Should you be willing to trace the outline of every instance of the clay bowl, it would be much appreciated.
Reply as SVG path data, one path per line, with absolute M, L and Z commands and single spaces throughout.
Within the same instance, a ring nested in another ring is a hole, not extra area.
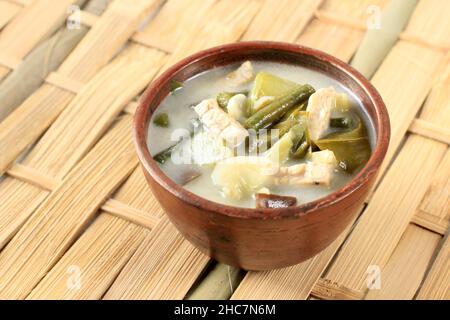
M 374 87 L 361 74 L 345 63 L 323 52 L 293 44 L 272 42 L 241 42 L 217 47 L 202 51 L 184 59 L 170 68 L 149 85 L 141 99 L 135 115 L 133 129 L 136 148 L 144 173 L 153 192 L 171 221 L 186 239 L 207 255 L 221 262 L 250 270 L 267 270 L 296 264 L 314 256 L 333 242 L 351 222 L 359 211 L 375 179 L 388 147 L 390 134 L 389 116 L 382 100 Z M 376 144 L 370 159 L 363 169 L 346 185 L 332 194 L 318 200 L 294 207 L 279 209 L 250 209 L 228 206 L 209 201 L 186 190 L 167 177 L 152 158 L 147 146 L 147 131 L 151 114 L 156 110 L 162 99 L 169 94 L 169 84 L 172 79 L 183 81 L 199 73 L 215 67 L 247 60 L 263 60 L 295 64 L 319 71 L 337 80 L 355 94 L 363 103 L 373 124 Z

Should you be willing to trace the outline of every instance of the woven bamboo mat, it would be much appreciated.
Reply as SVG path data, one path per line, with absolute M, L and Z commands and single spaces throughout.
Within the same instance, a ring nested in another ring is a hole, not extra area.
M 89 29 L 56 69 L 46 75 L 41 84 L 0 123 L 0 299 L 182 299 L 208 274 L 211 261 L 181 237 L 165 216 L 147 186 L 135 155 L 130 128 L 137 97 L 153 78 L 179 59 L 198 50 L 220 44 L 243 40 L 273 40 L 294 42 L 326 51 L 348 62 L 356 51 L 365 33 L 368 8 L 386 8 L 387 0 L 111 0 L 100 15 L 84 9 L 95 1 L 55 0 L 0 0 L 0 81 L 6 81 L 36 47 L 63 28 L 71 5 L 80 5 L 81 27 Z M 288 268 L 265 272 L 248 272 L 233 290 L 231 299 L 386 299 L 450 299 L 450 241 L 447 236 L 450 216 L 450 48 L 449 1 L 421 0 L 399 38 L 374 74 L 372 81 L 385 100 L 391 117 L 392 137 L 389 152 L 376 187 L 355 222 L 328 248 L 308 261 Z

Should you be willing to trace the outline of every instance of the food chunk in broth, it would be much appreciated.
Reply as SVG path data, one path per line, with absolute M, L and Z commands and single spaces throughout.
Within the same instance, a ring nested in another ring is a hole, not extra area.
M 233 206 L 274 209 L 298 205 L 321 198 L 343 186 L 363 167 L 370 157 L 372 145 L 372 128 L 363 107 L 351 93 L 334 80 L 320 73 L 300 67 L 286 64 L 258 61 L 246 61 L 242 64 L 215 68 L 185 81 L 163 100 L 150 122 L 148 142 L 150 152 L 166 174 L 189 191 L 209 200 Z

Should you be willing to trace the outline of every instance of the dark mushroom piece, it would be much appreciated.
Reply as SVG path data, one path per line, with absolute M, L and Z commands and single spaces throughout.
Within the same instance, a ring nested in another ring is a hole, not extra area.
M 256 203 L 256 208 L 269 208 L 273 209 L 290 207 L 296 205 L 297 201 L 296 197 L 289 196 L 285 196 L 270 194 L 258 193 L 255 195 Z

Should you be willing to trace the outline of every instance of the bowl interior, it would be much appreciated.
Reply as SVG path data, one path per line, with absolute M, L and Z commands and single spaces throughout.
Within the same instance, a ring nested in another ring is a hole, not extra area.
M 305 214 L 320 206 L 326 206 L 346 196 L 353 192 L 368 180 L 376 172 L 382 161 L 386 152 L 390 134 L 389 119 L 384 103 L 374 87 L 358 72 L 343 62 L 320 51 L 292 44 L 268 42 L 241 42 L 205 50 L 186 58 L 167 70 L 149 86 L 141 98 L 135 117 L 134 130 L 135 140 L 139 157 L 144 168 L 159 184 L 179 198 L 196 206 L 212 211 L 244 218 L 262 218 L 266 219 Z M 152 158 L 147 146 L 147 132 L 150 118 L 161 102 L 170 92 L 170 84 L 172 80 L 184 81 L 200 73 L 219 66 L 242 62 L 248 60 L 268 61 L 291 64 L 304 67 L 324 74 L 336 80 L 354 94 L 356 98 L 360 100 L 372 124 L 374 137 L 374 146 L 371 157 L 368 162 L 352 180 L 340 189 L 323 198 L 298 206 L 275 210 L 267 209 L 238 208 L 221 204 L 204 199 L 188 191 L 167 177 Z

